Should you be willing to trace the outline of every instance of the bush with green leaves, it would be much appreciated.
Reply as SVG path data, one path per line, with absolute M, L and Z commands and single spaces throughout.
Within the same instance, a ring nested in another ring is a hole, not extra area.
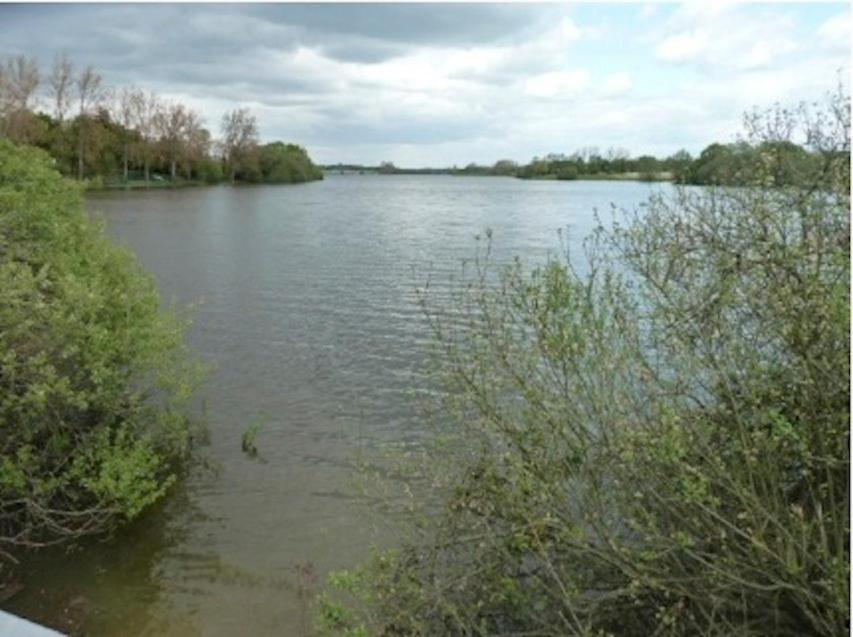
M 0 140 L 0 554 L 11 559 L 23 549 L 54 544 L 110 530 L 117 524 L 133 518 L 164 495 L 175 480 L 192 440 L 186 405 L 199 378 L 199 367 L 188 357 L 184 343 L 185 320 L 162 309 L 153 279 L 144 273 L 132 255 L 109 241 L 100 225 L 89 220 L 82 207 L 82 186 L 60 177 L 45 152 Z
M 304 148 L 294 144 L 287 144 L 280 142 L 273 142 L 260 147 L 258 151 L 258 162 L 260 173 L 257 180 L 266 183 L 299 183 L 323 179 L 323 172 L 314 165 Z
M 569 253 L 528 271 L 520 262 L 495 266 L 482 251 L 451 312 L 425 294 L 425 304 L 437 335 L 439 376 L 444 384 L 435 439 L 408 468 L 401 543 L 356 570 L 335 574 L 320 611 L 320 626 L 328 633 L 356 635 L 846 635 L 849 625 L 850 218 L 849 99 L 839 92 L 823 108 L 764 116 L 768 143 L 801 125 L 802 140 L 822 163 L 794 186 L 727 189 L 678 189 L 674 195 L 656 195 L 642 208 L 597 231 L 585 244 L 583 265 Z

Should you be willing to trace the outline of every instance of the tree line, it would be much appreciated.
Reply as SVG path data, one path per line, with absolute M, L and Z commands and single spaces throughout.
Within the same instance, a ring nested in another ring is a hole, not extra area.
M 711 143 L 695 158 L 685 149 L 663 159 L 648 155 L 632 157 L 624 150 L 612 149 L 603 154 L 594 149 L 584 149 L 570 155 L 552 154 L 542 158 L 535 158 L 527 165 L 520 167 L 516 172 L 516 177 L 528 179 L 552 179 L 565 180 L 597 178 L 602 179 L 630 178 L 649 181 L 670 180 L 680 184 L 741 186 L 750 185 L 765 185 L 781 186 L 793 185 L 800 174 L 812 172 L 823 163 L 822 157 L 789 139 L 782 131 L 777 139 L 743 139 L 729 144 Z
M 299 182 L 322 178 L 322 172 L 312 163 L 305 150 L 297 145 L 278 142 L 260 145 L 257 118 L 246 108 L 237 108 L 225 114 L 221 122 L 219 139 L 214 139 L 201 114 L 188 105 L 133 86 L 109 87 L 92 65 L 78 69 L 66 55 L 56 57 L 49 72 L 43 72 L 35 59 L 22 56 L 0 58 L 0 136 L 16 144 L 35 146 L 48 151 L 61 174 L 97 184 L 167 183 L 192 182 L 217 183 L 226 179 L 232 182 Z
M 629 179 L 645 181 L 672 181 L 679 184 L 740 186 L 749 185 L 794 185 L 800 175 L 812 173 L 822 165 L 823 157 L 790 140 L 790 132 L 778 131 L 774 139 L 759 139 L 756 131 L 747 138 L 729 144 L 711 143 L 696 158 L 683 149 L 663 159 L 648 154 L 632 157 L 626 149 L 612 148 L 602 152 L 597 147 L 585 147 L 570 154 L 552 153 L 542 157 L 534 157 L 528 164 L 520 165 L 511 159 L 500 159 L 492 165 L 471 163 L 463 167 L 429 168 L 401 168 L 388 161 L 372 166 L 345 164 L 328 165 L 324 168 L 330 172 L 371 173 L 390 175 L 423 174 L 443 174 L 461 176 L 509 176 L 524 179 L 563 180 L 590 179 Z

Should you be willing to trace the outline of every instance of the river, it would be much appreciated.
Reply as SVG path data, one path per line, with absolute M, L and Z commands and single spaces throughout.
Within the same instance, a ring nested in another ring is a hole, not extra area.
M 214 367 L 202 396 L 210 437 L 199 462 L 172 498 L 109 542 L 97 542 L 69 555 L 52 552 L 38 556 L 26 571 L 25 588 L 4 607 L 37 620 L 56 622 L 56 613 L 84 618 L 87 635 L 300 635 L 308 618 L 300 586 L 310 587 L 312 577 L 297 577 L 297 567 L 312 569 L 319 582 L 329 569 L 351 566 L 364 557 L 373 540 L 370 523 L 352 492 L 353 464 L 383 441 L 412 442 L 422 430 L 416 397 L 429 386 L 425 371 L 430 334 L 418 308 L 416 289 L 428 280 L 439 291 L 475 252 L 475 236 L 491 227 L 496 260 L 516 255 L 533 264 L 561 251 L 558 229 L 573 249 L 593 228 L 596 207 L 607 217 L 611 205 L 634 209 L 654 190 L 670 186 L 625 182 L 554 182 L 472 177 L 332 175 L 322 182 L 293 186 L 226 187 L 94 194 L 87 198 L 87 209 L 105 220 L 109 234 L 130 248 L 156 278 L 164 299 L 194 306 L 189 340 L 193 353 Z M 250 423 L 262 422 L 256 459 L 241 452 L 241 434 Z

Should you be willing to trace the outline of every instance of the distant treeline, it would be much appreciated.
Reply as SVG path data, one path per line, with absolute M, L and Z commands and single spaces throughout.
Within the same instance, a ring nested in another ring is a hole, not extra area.
M 818 169 L 823 163 L 823 158 L 788 140 L 753 142 L 742 141 L 728 144 L 712 143 L 695 158 L 685 149 L 663 159 L 648 155 L 632 157 L 625 150 L 613 149 L 600 153 L 596 148 L 586 148 L 571 154 L 550 154 L 542 158 L 534 157 L 527 165 L 520 165 L 511 160 L 501 160 L 490 166 L 471 163 L 465 167 L 409 169 L 396 167 L 393 163 L 385 162 L 376 167 L 339 164 L 324 167 L 328 172 L 392 174 L 434 174 L 488 176 L 511 176 L 524 179 L 563 180 L 590 179 L 631 179 L 645 181 L 672 181 L 682 184 L 737 186 L 755 184 L 760 180 L 764 185 L 786 185 L 794 183 L 794 177 Z
M 105 86 L 101 76 L 90 66 L 78 71 L 66 56 L 58 57 L 48 75 L 44 75 L 33 58 L 19 57 L 0 58 L 0 136 L 18 144 L 39 147 L 49 152 L 61 174 L 91 181 L 93 185 L 133 185 L 235 182 L 264 183 L 291 183 L 322 179 L 322 172 L 312 163 L 305 150 L 297 145 L 279 142 L 259 144 L 257 118 L 244 108 L 228 112 L 221 121 L 220 139 L 213 139 L 200 114 L 186 105 L 131 86 L 112 88 Z
M 593 152 L 579 152 L 569 156 L 551 155 L 542 159 L 536 158 L 529 164 L 519 168 L 515 176 L 528 179 L 547 179 L 630 178 L 649 181 L 668 180 L 683 184 L 744 186 L 757 184 L 760 180 L 762 185 L 781 186 L 793 184 L 797 175 L 814 172 L 826 159 L 788 140 L 781 139 L 756 143 L 744 141 L 727 144 L 711 143 L 695 159 L 685 149 L 663 159 L 647 155 L 633 158 L 622 152 L 609 152 L 605 157 Z

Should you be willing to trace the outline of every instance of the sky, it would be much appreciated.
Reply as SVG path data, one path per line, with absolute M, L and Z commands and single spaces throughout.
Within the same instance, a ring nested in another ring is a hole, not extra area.
M 79 68 L 91 63 L 112 88 L 132 84 L 184 102 L 201 112 L 215 137 L 224 112 L 246 106 L 257 116 L 262 141 L 283 140 L 305 146 L 315 162 L 374 164 L 385 160 L 409 167 L 490 164 L 503 157 L 521 162 L 550 153 L 569 153 L 582 147 L 622 148 L 633 154 L 665 156 L 683 148 L 695 154 L 712 141 L 733 141 L 740 130 L 743 113 L 750 108 L 817 100 L 842 79 L 849 87 L 851 22 L 849 3 L 745 4 L 716 1 L 681 4 L 186 4 L 102 4 L 94 5 L 0 4 L 0 55 L 35 55 L 46 72 L 57 54 L 66 52 Z

